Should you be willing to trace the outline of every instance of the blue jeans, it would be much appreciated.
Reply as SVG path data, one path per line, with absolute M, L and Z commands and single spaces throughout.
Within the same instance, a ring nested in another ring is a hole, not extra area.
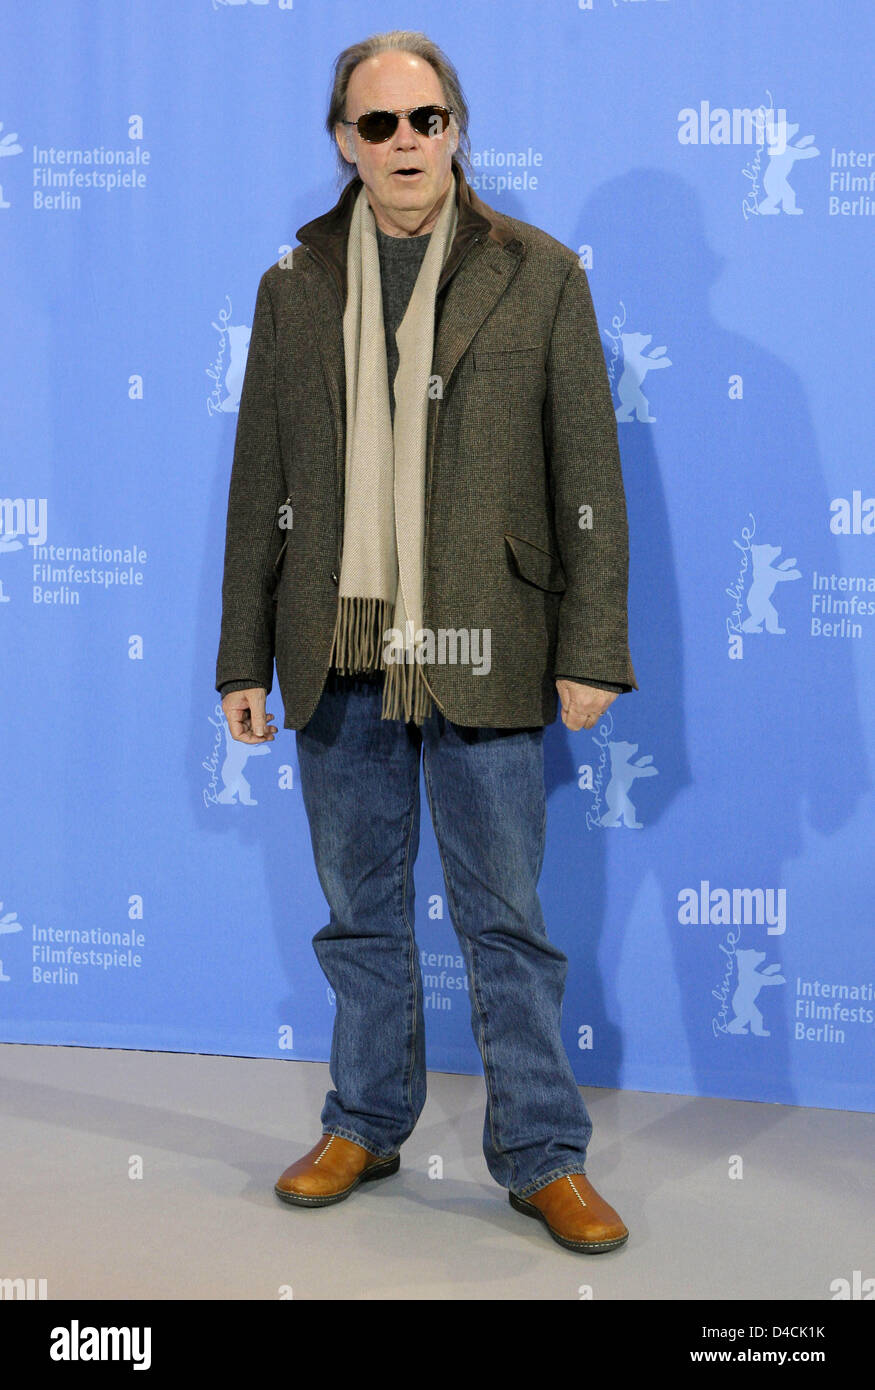
M 421 749 L 432 824 L 440 853 L 451 919 L 467 969 L 473 1032 L 482 1058 L 487 1100 L 482 1144 L 488 1171 L 499 1184 L 524 1197 L 567 1173 L 583 1173 L 592 1125 L 561 1040 L 560 1017 L 568 961 L 548 939 L 537 891 L 543 860 L 546 820 L 542 727 L 510 730 L 456 726 L 435 709 L 422 725 L 381 719 L 382 681 L 331 675 L 312 718 L 296 735 L 300 779 L 317 871 L 331 919 L 312 939 L 317 958 L 337 997 L 330 1060 L 331 1082 L 321 1117 L 323 1131 L 347 1138 L 379 1156 L 394 1155 L 413 1130 L 427 1098 L 422 980 L 414 931 L 414 866 L 419 842 Z

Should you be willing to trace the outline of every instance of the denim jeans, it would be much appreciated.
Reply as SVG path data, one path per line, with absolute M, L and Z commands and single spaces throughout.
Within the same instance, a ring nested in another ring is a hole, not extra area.
M 312 718 L 296 735 L 300 779 L 318 877 L 330 909 L 330 921 L 312 939 L 317 958 L 337 998 L 330 1058 L 331 1082 L 321 1117 L 323 1131 L 347 1138 L 379 1156 L 394 1155 L 413 1130 L 426 1100 L 425 1036 L 422 983 L 414 927 L 414 871 L 420 824 L 420 756 L 453 928 L 467 968 L 472 1028 L 482 1059 L 486 1091 L 483 1149 L 488 1171 L 497 1182 L 524 1198 L 563 1174 L 583 1172 L 592 1125 L 561 1039 L 559 1025 L 568 959 L 547 937 L 537 887 L 543 861 L 546 818 L 542 727 L 511 730 L 458 726 L 435 708 L 422 725 L 381 719 L 382 681 L 331 674 Z

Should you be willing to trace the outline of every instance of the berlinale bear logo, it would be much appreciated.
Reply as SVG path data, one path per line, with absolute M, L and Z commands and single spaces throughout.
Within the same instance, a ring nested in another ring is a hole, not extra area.
M 747 597 L 747 605 L 750 616 L 741 624 L 743 632 L 758 633 L 763 631 L 763 623 L 768 633 L 783 634 L 786 630 L 779 625 L 777 611 L 772 602 L 772 595 L 778 582 L 801 578 L 801 571 L 795 567 L 796 558 L 787 558 L 775 569 L 774 562 L 780 554 L 782 547 L 765 544 L 753 544 L 751 548 L 753 575 Z
M 218 802 L 224 804 L 234 804 L 257 805 L 252 796 L 250 784 L 243 774 L 243 768 L 250 757 L 268 754 L 270 750 L 266 744 L 256 745 L 247 745 L 233 738 L 226 720 L 225 723 L 226 754 L 220 774 L 225 789 L 217 795 Z
M 636 811 L 629 795 L 629 788 L 636 778 L 657 775 L 657 769 L 651 765 L 653 761 L 652 755 L 642 756 L 635 764 L 630 761 L 633 754 L 637 753 L 639 744 L 620 740 L 609 742 L 611 777 L 604 797 L 609 810 L 600 818 L 600 825 L 607 827 L 619 827 L 621 823 L 628 828 L 642 828 L 643 824 L 636 817 Z
M 765 959 L 765 952 L 749 949 L 738 949 L 736 953 L 738 984 L 731 1001 L 736 1016 L 727 1024 L 727 1032 L 739 1034 L 751 1033 L 758 1036 L 770 1036 L 770 1032 L 763 1027 L 763 1015 L 754 1003 L 763 985 L 777 985 L 785 983 L 785 978 L 776 972 L 781 968 L 776 962 L 760 972 L 759 967 Z
M 644 350 L 652 340 L 652 334 L 626 332 L 620 334 L 623 350 L 623 372 L 617 387 L 617 393 L 621 403 L 614 413 L 618 423 L 631 421 L 634 411 L 637 421 L 644 423 L 653 423 L 657 419 L 650 412 L 649 403 L 641 388 L 643 380 L 650 370 L 672 366 L 671 360 L 665 356 L 666 349 L 664 345 L 655 348 L 647 355 Z
M 781 211 L 793 215 L 801 215 L 802 209 L 796 205 L 795 193 L 787 179 L 795 161 L 817 156 L 819 151 L 813 144 L 813 135 L 804 136 L 793 146 L 789 140 L 798 133 L 799 125 L 782 122 L 767 133 L 769 162 L 763 177 L 763 189 L 766 195 L 758 205 L 757 212 L 762 215 L 772 214 L 776 215 Z

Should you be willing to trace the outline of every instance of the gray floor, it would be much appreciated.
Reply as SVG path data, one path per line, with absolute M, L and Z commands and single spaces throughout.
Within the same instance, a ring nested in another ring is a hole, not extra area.
M 0 1278 L 46 1278 L 49 1299 L 279 1299 L 402 1300 L 831 1299 L 832 1280 L 874 1277 L 872 1170 L 875 1115 L 582 1088 L 595 1126 L 587 1175 L 631 1228 L 627 1247 L 603 1256 L 580 1256 L 558 1247 L 540 1224 L 514 1212 L 486 1169 L 480 1147 L 484 1102 L 483 1078 L 430 1073 L 428 1103 L 394 1177 L 360 1189 L 337 1207 L 303 1211 L 280 1204 L 271 1189 L 280 1172 L 316 1142 L 329 1069 L 324 1064 L 180 1054 L 0 1044 L 0 1241 Z M 741 1157 L 743 1177 L 729 1178 L 733 1154 Z M 428 1177 L 433 1157 L 442 1158 L 443 1178 Z M 128 1176 L 135 1155 L 142 1160 L 143 1178 Z

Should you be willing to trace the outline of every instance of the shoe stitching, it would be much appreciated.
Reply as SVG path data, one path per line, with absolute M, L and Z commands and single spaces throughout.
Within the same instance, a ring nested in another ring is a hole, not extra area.
M 574 1184 L 571 1175 L 567 1175 L 567 1179 L 571 1185 L 574 1192 L 582 1206 L 586 1208 L 587 1207 L 587 1203 L 583 1201 L 578 1190 Z
M 591 1241 L 593 1242 L 564 1240 L 559 1242 L 571 1247 L 586 1250 L 600 1250 L 614 1248 L 625 1243 L 628 1237 L 625 1236 L 605 1241 Z
M 333 1134 L 324 1148 L 314 1161 L 314 1166 L 320 1162 L 322 1157 L 323 1157 L 334 1141 L 335 1136 Z

